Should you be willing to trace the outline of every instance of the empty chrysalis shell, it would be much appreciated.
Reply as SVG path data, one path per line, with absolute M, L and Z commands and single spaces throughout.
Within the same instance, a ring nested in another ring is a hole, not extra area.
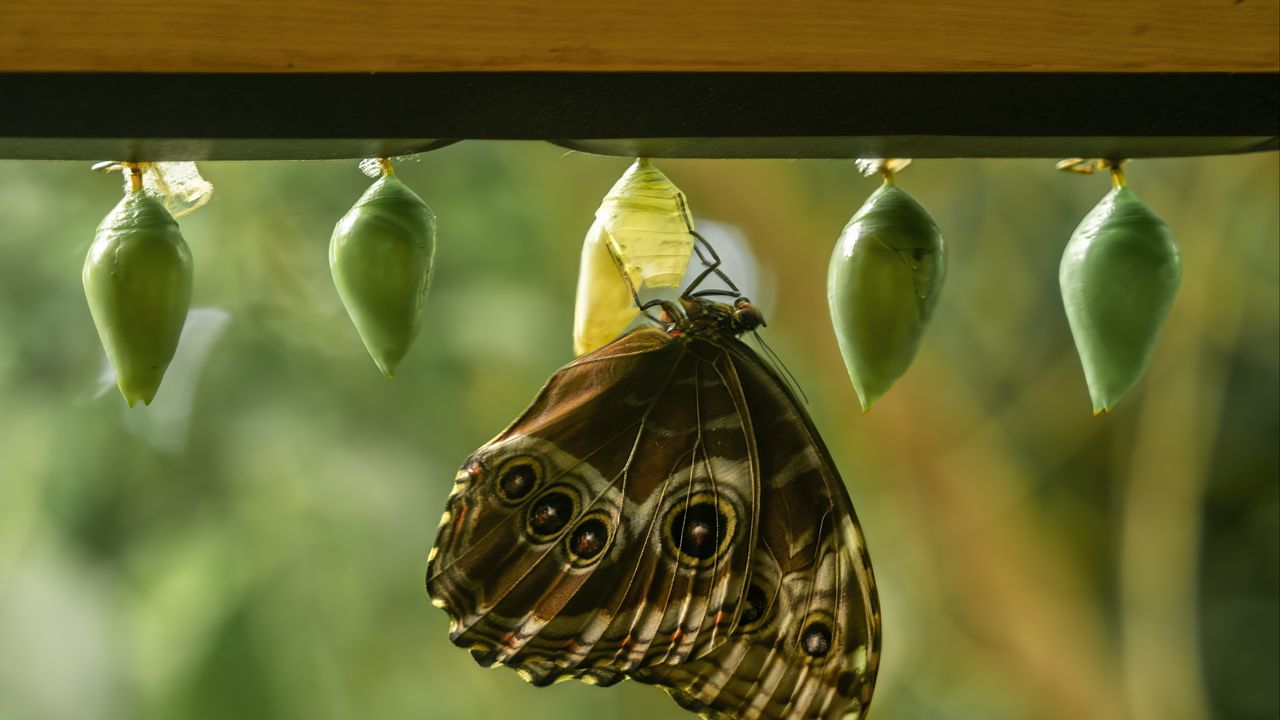
M 1083 368 L 1096 415 L 1110 410 L 1137 382 L 1145 370 L 1180 283 L 1181 271 L 1179 252 L 1167 227 L 1122 181 L 1081 222 L 1070 239 L 1060 264 L 1059 281 L 1068 320 Z
M 430 284 L 435 247 L 435 218 L 427 203 L 388 171 L 370 187 L 338 222 L 331 238 L 329 257 L 332 275 L 339 294 L 362 340 L 380 371 L 390 380 L 418 333 Z
M 83 267 L 82 278 L 86 298 L 103 347 L 116 372 L 118 385 L 130 408 L 140 401 L 149 406 L 175 353 L 190 304 L 192 281 L 192 257 L 175 221 L 159 200 L 138 188 L 128 192 L 100 224 Z
M 909 195 L 888 180 L 870 196 L 845 227 L 835 247 L 828 271 L 828 300 L 838 343 L 863 410 L 868 410 L 909 367 L 937 300 L 945 275 L 945 247 L 939 229 L 925 210 Z
M 595 219 L 584 240 L 575 307 L 574 353 L 581 355 L 601 347 L 617 338 L 639 313 L 631 289 L 646 296 L 654 290 L 679 287 L 693 251 L 693 221 L 683 194 L 666 176 L 644 158 L 633 163 L 605 196 L 595 214 Z

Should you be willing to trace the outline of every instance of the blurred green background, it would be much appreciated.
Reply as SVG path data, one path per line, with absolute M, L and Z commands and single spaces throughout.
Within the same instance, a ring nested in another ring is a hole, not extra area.
M 579 246 L 599 200 L 629 163 L 530 143 L 465 142 L 400 164 L 400 176 L 435 208 L 440 230 L 435 280 L 421 337 L 391 383 L 379 377 L 343 310 L 328 273 L 327 246 L 332 226 L 369 183 L 351 162 L 204 164 L 217 190 L 211 204 L 179 222 L 196 258 L 195 315 L 154 406 L 130 411 L 111 383 L 80 286 L 80 267 L 97 222 L 120 198 L 120 179 L 89 172 L 88 163 L 0 162 L 0 718 L 610 718 L 655 720 L 688 717 L 659 690 L 630 682 L 606 690 L 570 683 L 535 690 L 506 670 L 483 670 L 447 641 L 447 617 L 428 603 L 423 587 L 425 557 L 458 463 L 517 415 L 548 375 L 568 359 Z M 1277 718 L 1280 693 L 1280 244 L 1277 154 L 1132 162 L 1130 184 L 1171 227 L 1183 251 L 1184 281 L 1148 375 L 1113 415 L 1094 418 L 1058 296 L 1057 261 L 1074 226 L 1110 187 L 1106 178 L 1058 174 L 1050 161 L 919 161 L 898 182 L 932 213 L 950 245 L 951 273 L 913 369 L 869 414 L 861 415 L 830 330 L 824 290 L 827 259 L 842 225 L 877 184 L 843 161 L 659 161 L 701 219 L 722 222 L 713 237 L 741 236 L 758 261 L 756 287 L 771 321 L 765 335 L 809 393 L 811 411 L 843 473 L 867 534 L 884 604 L 884 659 L 872 718 L 901 718 Z

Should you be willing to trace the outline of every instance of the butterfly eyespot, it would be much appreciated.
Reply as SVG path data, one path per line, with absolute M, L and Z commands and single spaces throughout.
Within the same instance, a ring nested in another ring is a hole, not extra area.
M 566 548 L 574 563 L 581 566 L 590 564 L 603 556 L 612 541 L 612 529 L 608 516 L 601 513 L 595 513 L 579 522 L 566 539 Z
M 539 484 L 543 474 L 541 464 L 533 458 L 521 456 L 508 461 L 502 467 L 498 474 L 496 483 L 497 493 L 501 499 L 513 503 L 519 502 L 529 496 Z
M 567 488 L 555 488 L 545 493 L 532 503 L 528 513 L 526 531 L 535 542 L 543 542 L 556 538 L 564 529 L 577 513 L 577 501 L 575 496 L 567 492 Z
M 680 564 L 696 567 L 710 566 L 728 549 L 736 527 L 736 516 L 724 500 L 708 494 L 700 494 L 673 506 L 666 515 L 664 542 Z
M 853 694 L 854 684 L 857 679 L 857 675 L 852 671 L 845 671 L 838 676 L 836 688 L 841 695 L 852 698 Z
M 801 639 L 801 647 L 806 654 L 812 657 L 819 658 L 826 656 L 831 649 L 832 641 L 832 635 L 830 627 L 823 622 L 815 621 L 806 626 L 802 632 Z
M 768 597 L 765 591 L 757 584 L 752 584 L 746 593 L 745 602 L 740 618 L 739 629 L 748 630 L 752 629 L 762 621 L 768 609 Z

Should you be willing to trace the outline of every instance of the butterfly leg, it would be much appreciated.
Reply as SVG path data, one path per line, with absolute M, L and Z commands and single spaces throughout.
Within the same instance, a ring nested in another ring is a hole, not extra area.
M 654 321 L 660 323 L 679 323 L 684 314 L 679 310 L 675 304 L 663 299 L 657 299 L 642 303 L 633 291 L 633 296 L 638 307 L 643 312 Z M 654 307 L 660 307 L 666 316 L 666 320 L 661 320 L 648 314 L 647 310 Z
M 642 302 L 636 288 L 627 272 L 623 262 L 610 247 L 609 252 L 617 267 L 619 274 L 638 309 L 658 325 L 664 322 L 676 322 L 681 315 L 677 313 L 674 304 L 663 300 L 654 300 L 647 302 Z M 654 307 L 661 307 L 670 319 L 665 321 L 650 314 L 648 310 Z
M 695 231 L 690 230 L 690 234 L 695 238 L 694 249 L 699 259 L 704 264 L 704 269 L 688 286 L 682 294 L 686 297 L 694 297 L 696 288 L 713 273 L 723 281 L 730 288 L 732 296 L 736 297 L 739 293 L 738 288 L 719 267 L 721 263 L 721 259 L 712 246 L 703 236 Z M 708 293 L 730 295 L 722 291 L 705 291 L 697 295 Z

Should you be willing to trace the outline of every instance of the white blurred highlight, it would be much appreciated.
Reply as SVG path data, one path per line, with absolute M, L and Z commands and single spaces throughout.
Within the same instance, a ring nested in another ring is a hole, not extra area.
M 212 349 L 231 318 L 228 312 L 215 308 L 198 308 L 190 310 L 173 359 L 166 371 L 160 389 L 150 406 L 124 407 L 125 425 L 132 433 L 158 449 L 175 453 L 182 452 L 186 447 L 193 403 L 201 372 Z M 99 377 L 95 399 L 116 390 L 116 373 L 104 355 L 102 372 Z

